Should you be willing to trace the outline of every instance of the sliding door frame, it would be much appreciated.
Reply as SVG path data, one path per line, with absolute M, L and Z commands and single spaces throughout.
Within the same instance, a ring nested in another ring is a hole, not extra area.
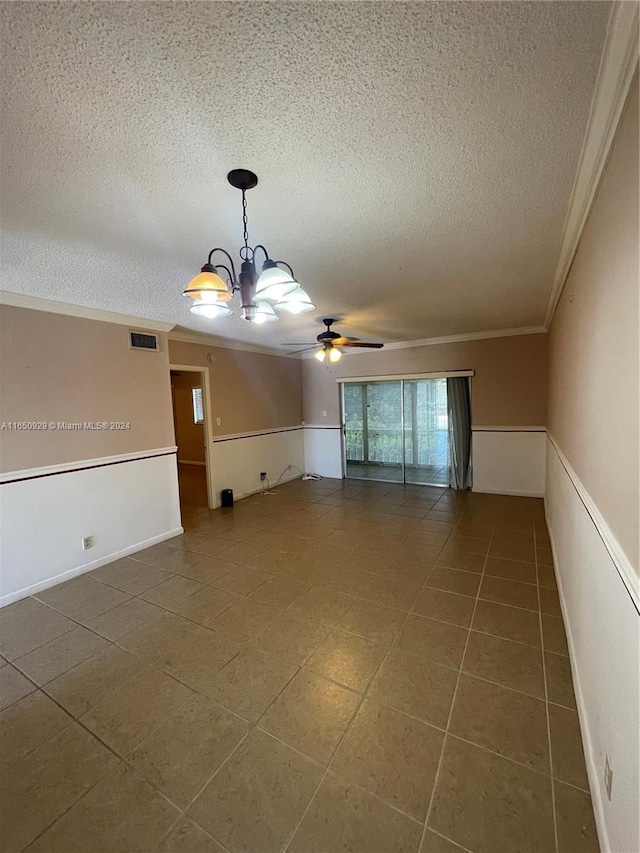
M 412 442 L 412 467 L 417 467 L 418 461 L 418 443 L 417 410 L 417 386 L 414 381 L 410 386 L 411 398 L 411 420 Z M 403 389 L 403 412 L 405 407 L 405 396 L 404 392 L 406 387 L 404 378 L 402 381 Z M 403 447 L 404 453 L 403 457 L 406 465 L 406 446 Z
M 444 379 L 456 377 L 472 377 L 476 374 L 474 370 L 463 370 L 414 374 L 350 377 L 346 378 L 337 378 L 336 382 L 340 385 L 340 397 L 342 442 L 342 456 L 343 478 L 347 480 L 347 435 L 345 397 L 344 390 L 346 384 L 358 384 L 363 385 L 362 403 L 363 411 L 363 454 L 364 460 L 368 460 L 368 422 L 366 385 L 370 383 L 393 382 L 400 382 L 402 449 L 401 456 L 402 484 L 406 484 L 406 457 L 405 414 L 405 381 L 411 380 Z M 417 420 L 415 416 L 417 402 L 416 393 L 417 386 L 413 386 L 411 392 L 412 414 L 412 450 L 414 466 L 416 465 L 417 443 Z M 387 480 L 379 480 L 373 477 L 365 479 L 377 482 L 395 482 Z
M 363 439 L 363 460 L 365 464 L 369 457 L 369 439 L 368 416 L 368 398 L 367 385 L 363 383 L 363 388 L 361 400 L 362 409 Z M 345 458 L 346 456 L 346 442 L 345 444 Z M 344 393 L 344 385 L 343 387 L 343 395 Z

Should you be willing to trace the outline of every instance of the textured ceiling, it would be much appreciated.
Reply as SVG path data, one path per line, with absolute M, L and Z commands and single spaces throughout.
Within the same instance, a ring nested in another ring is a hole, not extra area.
M 306 339 L 328 313 L 342 317 L 344 332 L 392 341 L 541 324 L 544 316 L 604 40 L 609 3 L 589 2 L 249 3 L 2 3 L 4 92 L 2 158 L 3 288 L 10 291 L 131 314 L 256 343 Z M 225 183 L 228 169 L 253 168 L 261 182 L 248 196 L 251 242 L 264 242 L 273 256 L 287 259 L 319 308 L 317 313 L 258 328 L 234 318 L 211 321 L 192 318 L 180 293 L 214 244 L 237 250 L 241 243 L 240 195 Z

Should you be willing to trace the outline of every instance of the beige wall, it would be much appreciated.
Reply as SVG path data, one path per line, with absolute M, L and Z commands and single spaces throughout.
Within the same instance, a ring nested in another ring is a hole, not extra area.
M 639 380 L 638 367 L 639 314 L 638 115 L 638 85 L 636 80 L 618 131 L 610 158 L 550 331 L 550 377 L 549 430 L 597 506 L 634 567 L 638 571 Z
M 284 357 L 215 347 L 172 340 L 168 342 L 171 365 L 203 366 L 209 370 L 210 377 L 213 435 L 225 435 L 263 430 L 300 424 L 302 419 L 302 400 L 301 367 L 299 360 Z M 216 359 L 212 363 L 206 358 L 210 354 Z
M 166 336 L 159 334 L 161 352 L 136 351 L 129 348 L 127 326 L 0 305 L 0 422 L 52 422 L 118 421 L 131 423 L 130 430 L 83 431 L 24 431 L 0 430 L 0 469 L 5 472 L 172 446 L 174 442 Z
M 339 363 L 329 369 L 313 359 L 303 361 L 304 400 L 304 419 L 307 424 L 337 424 L 339 420 L 339 391 L 335 379 L 353 376 L 380 376 L 469 369 L 476 371 L 472 383 L 472 417 L 474 426 L 544 426 L 546 421 L 547 377 L 547 335 L 543 333 L 398 349 L 374 351 L 345 356 Z
M 188 372 L 184 371 L 177 375 L 172 372 L 171 381 L 174 409 L 174 419 L 176 430 L 176 443 L 178 447 L 178 460 L 205 463 L 205 447 L 204 424 L 194 422 L 193 402 L 192 389 L 202 387 L 202 374 L 195 372 Z

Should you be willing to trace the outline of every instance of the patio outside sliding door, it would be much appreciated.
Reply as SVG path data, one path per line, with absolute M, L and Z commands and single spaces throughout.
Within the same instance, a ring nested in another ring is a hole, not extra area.
M 402 384 L 400 380 L 365 383 L 345 383 L 343 387 L 346 458 L 346 477 L 380 480 L 403 483 L 404 477 Z
M 346 476 L 352 478 L 447 486 L 449 479 L 449 456 L 447 402 L 447 387 L 445 379 L 399 380 L 343 383 L 343 411 L 345 434 Z
M 405 482 L 426 485 L 436 485 L 449 486 L 449 444 L 446 379 L 427 379 L 425 380 L 404 380 L 403 400 L 404 404 L 405 440 Z

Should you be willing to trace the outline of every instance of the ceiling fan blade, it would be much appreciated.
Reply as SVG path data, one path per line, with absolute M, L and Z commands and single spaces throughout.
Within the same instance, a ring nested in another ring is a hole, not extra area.
M 359 341 L 359 338 L 352 337 L 348 336 L 342 336 L 339 338 L 331 340 L 334 345 L 346 345 L 351 342 L 355 342 Z
M 316 347 L 312 346 L 310 347 L 308 346 L 302 349 L 293 351 L 288 353 L 288 354 L 293 355 L 308 352 L 310 352 L 316 348 Z
M 381 343 L 354 342 L 346 341 L 341 343 L 340 342 L 340 346 L 347 347 L 370 348 L 382 348 L 384 345 Z

